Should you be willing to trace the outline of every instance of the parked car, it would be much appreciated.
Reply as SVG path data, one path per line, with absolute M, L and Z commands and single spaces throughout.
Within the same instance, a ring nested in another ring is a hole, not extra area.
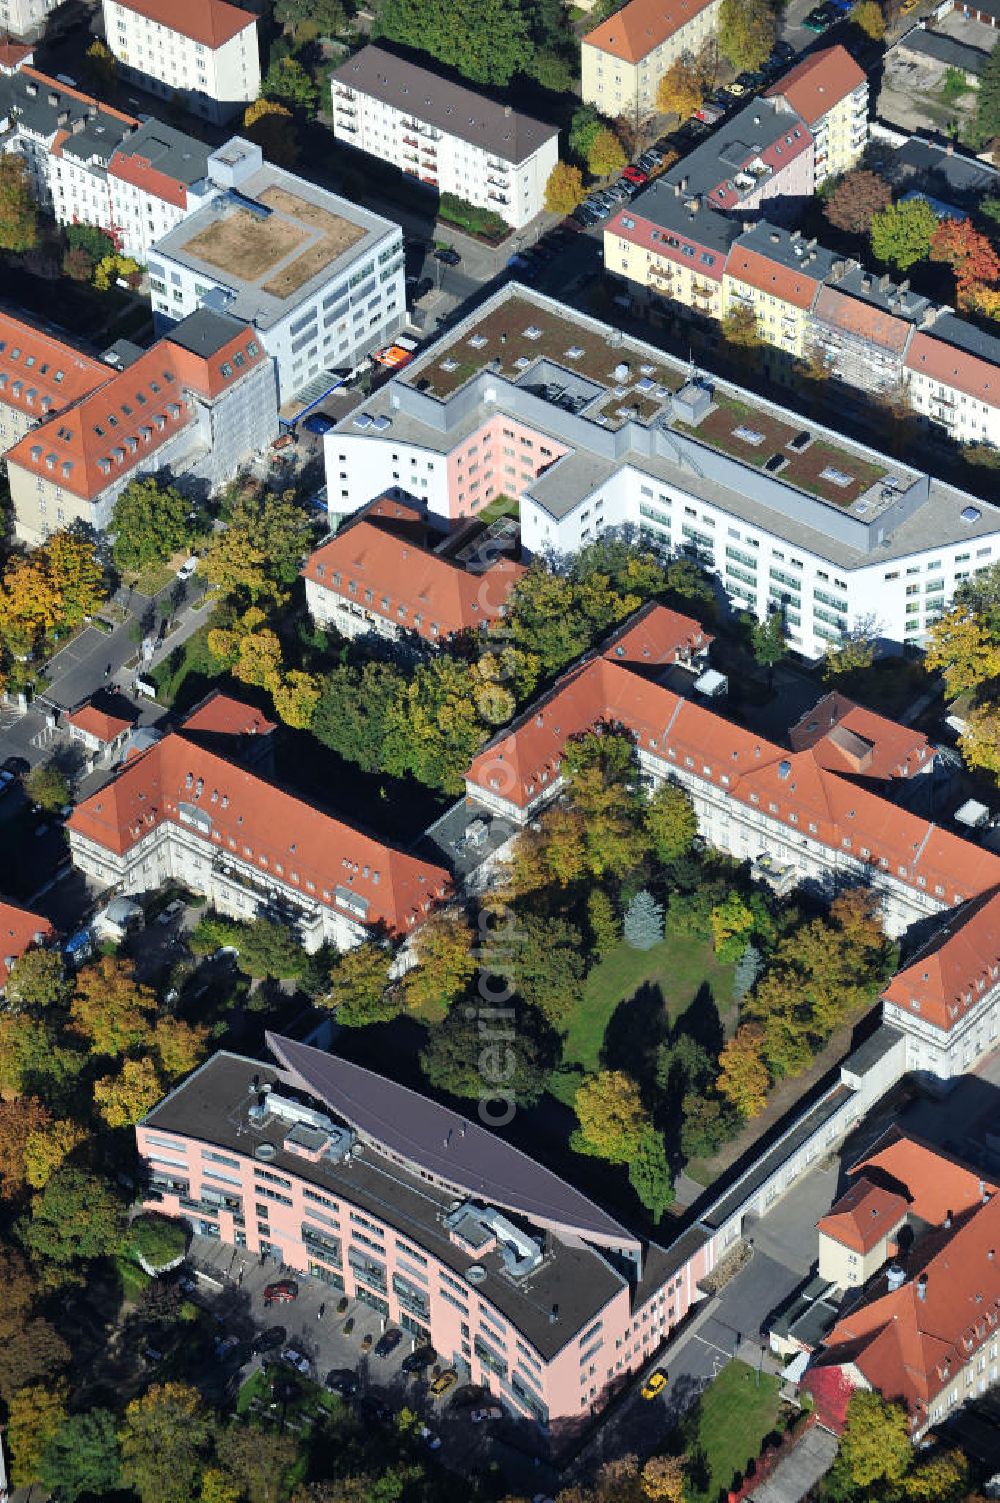
M 446 265 L 455 267 L 461 263 L 461 255 L 451 247 L 444 247 L 434 251 L 434 258 Z
M 331 431 L 335 425 L 332 419 L 323 414 L 314 414 L 304 419 L 303 428 L 309 433 L 321 436 Z
M 308 1358 L 296 1349 L 290 1347 L 284 1349 L 281 1354 L 282 1361 L 304 1375 L 308 1375 L 311 1369 L 311 1364 Z
M 431 1386 L 431 1392 L 434 1397 L 441 1397 L 457 1384 L 458 1378 L 454 1369 L 445 1369 L 434 1381 Z
M 331 1370 L 326 1376 L 325 1385 L 328 1391 L 336 1393 L 345 1398 L 349 1398 L 358 1393 L 360 1386 L 360 1381 L 356 1373 L 352 1369 L 343 1368 Z
M 286 1328 L 280 1325 L 275 1325 L 258 1333 L 251 1345 L 251 1351 L 256 1354 L 277 1350 L 283 1346 L 287 1338 Z
M 384 1332 L 376 1344 L 374 1350 L 377 1357 L 383 1358 L 391 1354 L 399 1344 L 402 1339 L 402 1332 L 397 1328 L 390 1328 Z
M 637 187 L 645 185 L 649 180 L 648 173 L 637 166 L 625 168 L 622 174 L 623 179 L 629 183 Z
M 269 1306 L 276 1303 L 290 1303 L 297 1299 L 299 1292 L 299 1287 L 296 1281 L 289 1279 L 283 1279 L 265 1286 L 263 1293 L 264 1306 Z
M 401 1366 L 401 1371 L 408 1374 L 423 1371 L 435 1362 L 437 1355 L 435 1350 L 432 1346 L 427 1345 L 417 1348 L 403 1359 Z
M 502 1409 L 498 1406 L 486 1406 L 471 1410 L 469 1416 L 472 1423 L 479 1424 L 489 1420 L 493 1420 L 502 1418 Z
M 430 1450 L 438 1450 L 441 1446 L 441 1439 L 425 1425 L 421 1425 L 418 1431 L 419 1436 L 423 1440 Z
M 667 1385 L 668 1380 L 667 1375 L 662 1369 L 657 1369 L 647 1378 L 640 1391 L 642 1398 L 647 1401 L 655 1399 Z

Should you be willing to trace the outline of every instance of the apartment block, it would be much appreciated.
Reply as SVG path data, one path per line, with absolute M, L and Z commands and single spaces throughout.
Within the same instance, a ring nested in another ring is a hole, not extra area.
M 0 995 L 2 995 L 11 970 L 16 962 L 28 949 L 45 943 L 53 937 L 53 927 L 48 919 L 9 903 L 0 901 Z
M 712 1266 L 709 1234 L 692 1227 L 669 1250 L 636 1236 L 572 1186 L 471 1119 L 347 1061 L 270 1033 L 266 1042 L 278 1065 L 219 1052 L 158 1104 L 136 1127 L 137 1146 L 148 1172 L 147 1207 L 187 1219 L 193 1229 L 275 1264 L 293 1268 L 370 1307 L 417 1345 L 432 1343 L 441 1361 L 487 1391 L 516 1418 L 568 1436 L 648 1362 L 701 1296 L 696 1283 Z
M 581 46 L 582 98 L 610 119 L 621 115 L 637 123 L 655 111 L 658 83 L 675 61 L 686 56 L 696 56 L 717 31 L 721 0 L 630 0 L 626 5 L 583 37 Z
M 332 368 L 350 366 L 401 329 L 405 318 L 403 233 L 399 225 L 375 215 L 283 169 L 264 162 L 259 146 L 235 137 L 208 157 L 208 174 L 213 190 L 207 202 L 154 244 L 148 262 L 154 316 L 161 332 L 200 307 L 223 310 L 251 325 L 262 346 L 275 362 L 280 402 L 293 415 L 337 382 Z M 308 391 L 304 404 L 294 399 Z
M 105 38 L 125 77 L 169 100 L 178 95 L 187 109 L 215 122 L 224 122 L 258 97 L 261 81 L 256 14 L 221 0 L 103 0 Z
M 57 0 L 0 0 L 0 24 L 6 36 L 25 37 L 37 37 L 44 27 L 48 15 L 56 8 Z
M 765 97 L 782 102 L 789 112 L 805 121 L 814 139 L 814 188 L 818 189 L 827 179 L 837 177 L 859 163 L 868 139 L 868 78 L 844 47 L 838 45 L 809 54 L 769 89 Z
M 911 405 L 929 424 L 942 429 L 958 443 L 983 443 L 1000 447 L 1000 339 L 946 312 L 913 333 L 904 358 L 904 375 Z
M 209 148 L 201 141 L 151 118 L 123 140 L 108 162 L 108 178 L 112 218 L 109 227 L 123 250 L 145 266 L 154 243 L 202 205 L 214 190 L 208 175 Z
M 22 319 L 0 312 L 0 452 L 7 451 L 28 432 L 108 381 L 110 373 L 106 365 Z
M 664 552 L 691 556 L 717 575 L 735 607 L 762 618 L 780 606 L 793 648 L 813 658 L 876 610 L 880 632 L 889 641 L 919 643 L 960 582 L 1000 559 L 1000 509 L 730 382 L 707 377 L 685 361 L 537 293 L 511 284 L 421 351 L 399 375 L 341 422 L 324 440 L 330 514 L 347 515 L 380 495 L 417 502 L 442 521 L 473 516 L 501 492 L 519 500 L 522 545 L 529 554 L 571 554 L 611 529 L 634 528 Z
M 510 593 L 527 569 L 504 555 L 503 534 L 474 543 L 456 553 L 447 540 L 413 537 L 422 513 L 409 504 L 385 499 L 376 501 L 311 554 L 303 569 L 307 608 L 313 620 L 349 638 L 370 637 L 435 646 L 462 634 L 478 635 L 503 615 Z
M 232 477 L 253 453 L 265 449 L 278 431 L 273 365 L 245 323 L 202 309 L 119 372 L 104 365 L 105 380 L 85 392 L 71 407 L 54 409 L 10 448 L 6 455 L 16 537 L 33 545 L 50 533 L 81 522 L 101 532 L 109 526 L 116 497 L 133 476 L 164 471 L 183 486 L 213 491 Z
M 685 199 L 680 182 L 670 184 L 658 179 L 636 203 L 612 217 L 604 229 L 604 262 L 607 273 L 627 279 L 630 286 L 646 289 L 648 296 L 660 298 L 709 318 L 720 319 L 726 311 L 723 278 L 731 247 L 740 235 L 741 225 L 734 220 L 702 210 L 701 202 Z
M 331 79 L 334 133 L 341 142 L 389 163 L 441 193 L 449 193 L 497 213 L 514 228 L 524 227 L 542 211 L 547 180 L 558 159 L 558 128 L 542 122 L 370 44 L 333 72 Z
M 395 849 L 301 800 L 264 777 L 256 760 L 257 737 L 263 730 L 251 708 L 221 695 L 143 753 L 129 758 L 105 786 L 76 806 L 66 825 L 73 862 L 97 889 L 138 895 L 175 880 L 206 896 L 217 909 L 241 920 L 272 914 L 294 925 L 309 953 L 328 943 L 345 950 L 380 929 L 405 938 L 446 894 L 450 877 L 441 867 Z
M 811 337 L 813 348 L 833 378 L 846 387 L 869 393 L 896 392 L 904 382 L 905 356 L 915 329 L 932 320 L 937 311 L 927 298 L 912 291 L 907 279 L 896 285 L 887 274 L 879 276 L 854 263 L 836 263 L 830 282 L 819 291 L 811 313 Z
M 833 254 L 797 233 L 761 221 L 733 242 L 724 267 L 722 306 L 723 316 L 741 307 L 754 312 L 760 337 L 791 360 L 807 354 L 812 334 L 811 311 L 823 283 L 837 263 Z
M 819 1224 L 821 1259 L 846 1277 L 845 1288 L 860 1289 L 859 1297 L 844 1302 L 839 1317 L 813 1356 L 802 1386 L 822 1385 L 831 1368 L 852 1388 L 872 1389 L 905 1408 L 914 1441 L 962 1405 L 996 1384 L 1000 1370 L 1000 1270 L 997 1265 L 1000 1201 L 997 1186 L 948 1155 L 893 1127 L 850 1172 L 858 1176 L 853 1187 Z M 863 1208 L 876 1215 L 877 1226 L 852 1227 Z

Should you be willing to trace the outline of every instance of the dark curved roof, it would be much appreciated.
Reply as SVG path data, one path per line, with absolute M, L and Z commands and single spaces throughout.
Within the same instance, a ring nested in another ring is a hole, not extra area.
M 395 1082 L 316 1048 L 267 1032 L 267 1046 L 291 1075 L 290 1083 L 321 1101 L 358 1131 L 428 1173 L 471 1194 L 548 1227 L 611 1246 L 637 1246 L 639 1240 L 583 1194 L 512 1146 L 467 1118 Z

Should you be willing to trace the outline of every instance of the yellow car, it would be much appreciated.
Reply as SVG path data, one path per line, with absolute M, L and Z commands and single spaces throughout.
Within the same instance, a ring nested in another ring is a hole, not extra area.
M 667 1385 L 668 1379 L 666 1373 L 661 1369 L 657 1369 L 648 1378 L 640 1390 L 642 1399 L 649 1401 L 655 1399 Z
M 745 95 L 746 89 L 744 85 L 736 81 L 726 86 L 726 92 L 736 98 L 740 98 Z
M 438 1376 L 431 1385 L 430 1391 L 434 1397 L 440 1397 L 451 1389 L 457 1383 L 457 1373 L 452 1369 L 447 1369 Z

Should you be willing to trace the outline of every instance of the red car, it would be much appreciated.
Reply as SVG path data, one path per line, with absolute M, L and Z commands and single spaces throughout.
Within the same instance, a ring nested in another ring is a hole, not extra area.
M 648 182 L 648 174 L 637 167 L 633 166 L 629 166 L 624 169 L 622 173 L 623 179 L 638 186 L 642 186 Z
M 299 1291 L 297 1283 L 293 1280 L 285 1279 L 265 1286 L 263 1293 L 263 1300 L 266 1307 L 276 1303 L 290 1303 L 297 1299 Z

